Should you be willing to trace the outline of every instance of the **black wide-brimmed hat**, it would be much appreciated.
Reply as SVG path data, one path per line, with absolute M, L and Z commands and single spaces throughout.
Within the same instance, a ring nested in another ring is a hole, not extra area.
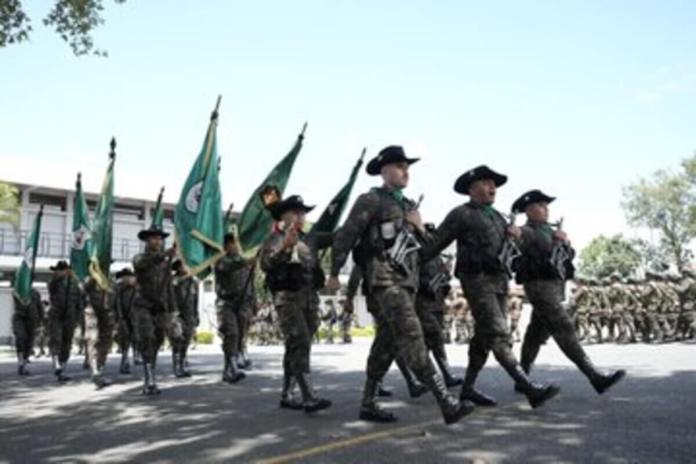
M 153 236 L 158 236 L 164 239 L 171 235 L 153 224 L 150 228 L 141 230 L 138 234 L 138 239 L 142 241 L 146 241 L 148 239 Z
M 527 192 L 521 196 L 513 203 L 512 208 L 512 213 L 524 213 L 526 209 L 530 204 L 539 203 L 552 203 L 556 198 L 545 194 L 541 191 L 536 189 Z
M 497 187 L 501 186 L 507 182 L 507 176 L 494 171 L 485 165 L 481 165 L 462 174 L 456 181 L 454 187 L 455 192 L 462 194 L 468 195 L 471 184 L 476 181 L 484 179 L 492 179 Z
M 373 176 L 380 174 L 383 167 L 389 164 L 404 162 L 409 164 L 413 164 L 419 161 L 419 158 L 408 158 L 405 153 L 403 147 L 394 145 L 383 148 L 376 157 L 369 161 L 366 167 L 366 173 Z
M 57 271 L 66 270 L 71 268 L 70 264 L 66 261 L 65 260 L 61 260 L 57 262 L 55 266 L 48 267 L 52 271 Z
M 316 206 L 309 206 L 305 204 L 301 196 L 297 195 L 293 195 L 272 204 L 268 208 L 272 216 L 276 220 L 280 220 L 283 214 L 288 211 L 297 210 L 304 211 L 305 213 L 313 210 Z
M 130 268 L 126 267 L 115 273 L 115 278 L 118 279 L 129 276 L 134 276 L 135 274 Z

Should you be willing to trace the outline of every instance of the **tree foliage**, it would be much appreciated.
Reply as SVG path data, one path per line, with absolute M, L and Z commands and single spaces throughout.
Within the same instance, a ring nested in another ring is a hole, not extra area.
M 579 273 L 585 276 L 601 278 L 606 277 L 616 272 L 625 277 L 636 274 L 637 270 L 644 265 L 643 255 L 642 255 L 637 243 L 625 238 L 621 233 L 610 237 L 603 235 L 596 237 L 581 251 L 579 259 Z
M 43 25 L 52 29 L 69 45 L 76 56 L 91 54 L 102 56 L 106 56 L 106 51 L 96 48 L 91 33 L 104 22 L 102 15 L 104 4 L 104 0 L 55 0 L 52 7 L 42 21 Z M 21 0 L 0 0 L 0 48 L 28 40 L 33 29 L 31 20 L 23 6 Z M 117 4 L 123 3 L 127 0 L 113 0 Z
M 15 186 L 5 183 L 0 182 L 0 223 L 6 223 L 19 228 L 20 216 L 20 210 L 19 191 Z

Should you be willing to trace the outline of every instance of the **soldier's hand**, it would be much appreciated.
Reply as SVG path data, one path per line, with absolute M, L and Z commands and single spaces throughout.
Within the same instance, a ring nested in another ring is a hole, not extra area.
M 512 226 L 508 226 L 507 231 L 506 230 L 508 236 L 512 237 L 517 239 L 521 237 L 521 230 L 518 226 L 510 225 Z
M 561 242 L 568 243 L 569 243 L 569 240 L 567 235 L 564 231 L 560 230 L 556 230 L 553 235 L 554 239 Z
M 297 244 L 299 240 L 299 236 L 298 231 L 293 227 L 289 227 L 285 234 L 283 245 L 285 249 L 292 248 Z
M 353 302 L 352 299 L 348 299 L 344 302 L 343 307 L 343 311 L 347 314 L 353 314 L 354 310 Z
M 424 227 L 421 215 L 418 210 L 412 210 L 407 212 L 405 217 L 407 221 L 420 231 L 424 231 Z
M 330 276 L 327 280 L 326 284 L 326 288 L 329 290 L 335 291 L 340 289 L 341 287 L 340 281 L 339 281 L 338 277 L 334 276 Z

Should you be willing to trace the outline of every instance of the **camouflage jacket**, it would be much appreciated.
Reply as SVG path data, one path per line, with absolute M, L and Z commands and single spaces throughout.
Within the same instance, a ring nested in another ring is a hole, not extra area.
M 119 281 L 116 285 L 114 297 L 114 312 L 117 320 L 126 322 L 129 318 L 136 291 L 136 286 L 128 284 L 124 281 Z
M 14 307 L 14 314 L 24 319 L 28 319 L 37 322 L 41 321 L 43 310 L 40 294 L 37 290 L 32 288 L 31 293 L 31 298 L 28 304 L 23 304 L 17 297 L 13 295 Z
M 470 292 L 493 292 L 506 295 L 508 291 L 508 277 L 498 260 L 498 256 L 506 239 L 507 224 L 503 216 L 496 210 L 490 206 L 481 205 L 474 202 L 468 202 L 453 209 L 435 231 L 432 238 L 422 251 L 422 258 L 428 259 L 438 254 L 454 241 L 457 241 L 457 262 L 455 272 L 456 277 L 460 279 L 464 290 Z
M 108 290 L 104 290 L 97 284 L 96 280 L 90 277 L 87 280 L 84 285 L 84 291 L 89 305 L 97 312 L 107 312 L 112 310 L 114 296 L 113 291 L 113 286 L 110 286 Z
M 172 282 L 173 290 L 178 313 L 183 316 L 192 318 L 196 321 L 198 318 L 198 305 L 199 283 L 196 277 L 188 275 L 178 276 L 180 275 L 174 275 Z
M 222 300 L 235 301 L 241 304 L 255 304 L 255 298 L 254 265 L 248 262 L 237 252 L 225 254 L 215 265 L 215 284 L 217 297 Z
M 406 212 L 414 208 L 416 204 L 407 198 L 399 200 L 386 188 L 375 188 L 357 198 L 342 228 L 338 230 L 334 239 L 332 256 L 331 275 L 337 277 L 352 250 L 357 264 L 363 268 L 366 289 L 378 287 L 401 286 L 415 291 L 418 287 L 419 258 L 417 253 L 409 253 L 404 263 L 411 273 L 406 273 L 398 269 L 389 259 L 386 252 L 392 245 L 395 237 L 404 228 L 415 234 L 415 230 L 405 219 Z M 424 236 L 418 236 L 422 240 Z
M 683 311 L 692 311 L 696 309 L 696 279 L 690 278 L 683 278 L 679 283 L 677 288 L 677 292 L 679 297 L 681 307 Z
M 136 276 L 137 284 L 137 290 L 139 295 L 158 306 L 166 312 L 174 312 L 175 306 L 172 283 L 171 260 L 165 252 L 161 251 L 150 251 L 146 251 L 137 255 L 133 259 L 133 268 Z
M 518 242 L 518 245 L 522 254 L 518 259 L 516 264 L 517 268 L 517 283 L 524 283 L 533 280 L 561 280 L 557 271 L 552 265 L 550 261 L 554 248 L 558 242 L 553 239 L 553 231 L 547 223 L 537 223 L 529 222 L 521 227 L 521 236 Z M 567 247 L 571 260 L 574 256 L 574 249 Z
M 75 317 L 81 313 L 84 307 L 84 301 L 80 283 L 74 275 L 71 274 L 62 276 L 54 275 L 49 283 L 49 297 L 52 311 L 57 315 Z

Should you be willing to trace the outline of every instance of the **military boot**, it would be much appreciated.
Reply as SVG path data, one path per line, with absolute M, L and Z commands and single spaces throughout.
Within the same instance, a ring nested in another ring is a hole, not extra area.
M 386 423 L 395 422 L 397 419 L 395 415 L 379 407 L 379 406 L 375 400 L 379 387 L 379 382 L 375 380 L 368 378 L 365 383 L 359 417 L 362 420 L 381 423 Z
M 426 384 L 435 397 L 440 408 L 445 424 L 449 425 L 457 422 L 467 415 L 471 413 L 475 410 L 475 405 L 469 401 L 459 401 L 449 393 L 442 377 L 439 374 L 435 373 L 426 380 Z
M 161 393 L 156 383 L 156 380 L 154 370 L 150 363 L 144 362 L 144 380 L 143 389 L 142 393 L 147 396 L 158 395 Z
M 305 412 L 310 413 L 325 409 L 332 405 L 331 401 L 329 400 L 318 397 L 313 393 L 312 381 L 309 373 L 301 373 L 296 376 L 297 382 L 300 388 L 302 395 L 302 401 Z
M 463 384 L 464 378 L 452 375 L 450 367 L 445 353 L 434 353 L 434 357 L 437 364 L 443 377 L 445 383 L 448 388 L 459 386 Z
M 222 380 L 228 383 L 236 383 L 245 378 L 246 374 L 238 369 L 238 366 L 236 361 L 236 357 L 231 355 L 225 357 L 225 367 L 223 373 Z
M 124 350 L 121 354 L 121 360 L 120 364 L 119 373 L 122 374 L 126 375 L 131 373 L 130 365 L 129 361 L 128 350 Z
M 280 407 L 284 409 L 299 410 L 303 410 L 304 408 L 302 402 L 295 397 L 295 380 L 293 376 L 285 372 L 283 379 L 283 388 L 281 394 Z
M 396 362 L 397 366 L 401 372 L 407 385 L 410 397 L 413 398 L 418 398 L 427 392 L 428 388 L 418 381 L 414 375 L 403 360 L 397 357 Z

